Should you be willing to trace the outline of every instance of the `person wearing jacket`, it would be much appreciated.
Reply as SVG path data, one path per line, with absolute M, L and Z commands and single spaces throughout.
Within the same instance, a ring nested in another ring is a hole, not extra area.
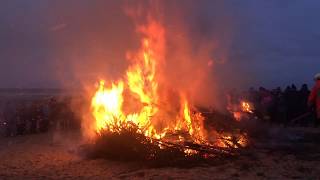
M 308 99 L 308 103 L 309 107 L 311 107 L 315 110 L 316 114 L 316 119 L 315 124 L 317 127 L 320 123 L 320 73 L 319 73 L 315 75 L 315 84 L 310 94 Z

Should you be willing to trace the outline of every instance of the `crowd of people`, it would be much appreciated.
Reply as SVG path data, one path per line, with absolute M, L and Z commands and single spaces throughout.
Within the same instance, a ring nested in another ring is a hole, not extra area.
M 261 87 L 258 89 L 251 88 L 247 91 L 238 94 L 235 90 L 229 92 L 227 98 L 229 105 L 241 104 L 241 102 L 249 102 L 245 105 L 251 104 L 251 108 L 250 112 L 255 116 L 262 120 L 272 123 L 287 125 L 293 124 L 308 125 L 314 122 L 317 127 L 320 123 L 320 74 L 316 74 L 315 79 L 316 85 L 310 90 L 307 84 L 303 84 L 299 89 L 293 84 L 287 87 L 283 90 L 279 87 L 275 89 L 271 90 Z M 70 99 L 67 98 L 61 101 L 52 98 L 48 100 L 44 100 L 28 102 L 22 102 L 16 103 L 9 101 L 6 103 L 0 116 L 0 129 L 4 130 L 4 136 L 10 136 L 46 132 L 54 127 L 61 126 L 65 128 L 80 128 L 80 120 L 72 110 L 70 103 Z
M 308 105 L 308 99 L 310 91 L 307 85 L 305 83 L 299 90 L 293 83 L 291 86 L 287 86 L 284 91 L 279 87 L 275 89 L 271 90 L 261 87 L 257 90 L 250 88 L 250 90 L 243 94 L 240 99 L 244 99 L 246 101 L 250 102 L 253 106 L 254 111 L 255 115 L 264 120 L 268 121 L 272 123 L 279 123 L 287 125 L 287 124 L 291 123 L 297 119 L 297 118 L 301 117 L 301 121 L 311 118 L 311 114 Z
M 250 102 L 252 106 L 253 112 L 258 118 L 267 121 L 271 123 L 277 123 L 286 125 L 293 124 L 308 125 L 313 123 L 317 127 L 320 123 L 320 74 L 315 75 L 315 86 L 310 90 L 307 84 L 303 84 L 299 89 L 293 84 L 287 87 L 283 90 L 279 87 L 275 89 L 271 90 L 261 87 L 258 89 L 251 88 L 247 91 L 239 94 L 235 91 L 231 91 L 228 95 L 230 100 L 229 101 L 230 104 L 240 104 L 239 100 L 240 101 Z
M 68 128 L 76 126 L 75 114 L 72 111 L 67 101 L 58 101 L 53 98 L 47 100 L 38 100 L 30 102 L 20 101 L 19 102 L 9 101 L 4 106 L 1 116 L 1 128 L 3 132 L 3 135 L 8 137 L 11 136 L 40 133 L 47 132 L 51 129 L 57 126 L 68 127 Z

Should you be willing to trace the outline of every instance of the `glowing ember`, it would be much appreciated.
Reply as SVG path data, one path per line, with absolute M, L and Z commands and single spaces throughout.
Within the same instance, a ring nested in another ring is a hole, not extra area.
M 190 156 L 198 153 L 198 151 L 190 149 L 185 149 L 184 152 L 187 156 Z
M 238 121 L 241 121 L 242 117 L 242 113 L 240 112 L 233 112 L 234 119 Z
M 235 106 L 235 108 L 231 109 L 230 107 L 229 109 L 231 113 L 232 113 L 234 118 L 236 121 L 240 121 L 245 117 L 247 117 L 246 113 L 253 114 L 254 112 L 253 113 L 254 109 L 253 106 L 250 102 L 242 101 L 241 101 L 239 105 Z
M 241 102 L 242 111 L 244 112 L 253 113 L 253 109 L 252 105 L 249 104 L 251 103 L 244 101 Z
M 221 139 L 220 140 L 220 147 L 229 147 L 236 148 L 245 147 L 248 143 L 246 135 L 244 134 L 245 135 L 241 135 L 237 137 L 233 137 L 230 135 L 222 135 Z

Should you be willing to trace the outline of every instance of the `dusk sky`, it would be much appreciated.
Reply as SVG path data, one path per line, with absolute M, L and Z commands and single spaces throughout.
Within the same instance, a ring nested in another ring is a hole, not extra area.
M 105 57 L 119 59 L 124 58 L 126 50 L 134 46 L 134 27 L 123 11 L 123 4 L 119 1 L 110 1 L 103 3 L 98 0 L 73 0 L 69 1 L 59 0 L 30 0 L 26 1 L 16 0 L 0 1 L 0 87 L 4 88 L 21 87 L 59 87 L 66 82 L 70 83 L 82 77 L 73 74 L 74 64 L 82 64 L 83 73 L 87 75 L 95 69 L 100 72 L 104 71 L 103 67 L 90 62 L 95 61 L 103 62 L 105 66 L 110 66 L 110 61 L 104 61 Z M 320 53 L 319 49 L 320 35 L 320 0 L 229 0 L 223 4 L 211 1 L 188 0 L 186 4 L 192 4 L 193 14 L 199 19 L 190 21 L 189 25 L 192 31 L 199 31 L 201 35 L 205 29 L 209 35 L 212 30 L 220 33 L 212 33 L 222 43 L 226 37 L 227 45 L 222 44 L 225 60 L 212 67 L 218 69 L 213 71 L 219 74 L 220 78 L 237 77 L 241 76 L 241 81 L 244 86 L 257 86 L 261 85 L 269 87 L 282 86 L 293 83 L 312 83 L 312 79 L 315 73 L 320 72 Z M 227 19 L 229 29 L 226 36 L 220 36 L 222 30 L 215 30 L 222 26 L 227 27 L 222 23 Z M 111 65 L 118 68 L 105 68 L 109 72 L 122 67 L 123 63 L 116 61 Z M 181 5 L 181 9 L 188 11 L 187 5 Z M 203 26 L 208 28 L 199 27 L 197 21 L 199 20 Z M 182 1 L 174 1 L 177 6 Z M 230 78 L 231 82 L 238 79 Z

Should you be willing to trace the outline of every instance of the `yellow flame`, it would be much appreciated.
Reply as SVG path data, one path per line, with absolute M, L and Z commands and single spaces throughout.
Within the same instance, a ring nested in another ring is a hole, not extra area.
M 187 101 L 185 101 L 184 104 L 184 108 L 183 110 L 184 114 L 184 118 L 186 122 L 189 132 L 190 135 L 193 135 L 193 130 L 194 132 L 192 125 L 192 121 L 190 115 L 190 111 L 189 106 Z
M 96 127 L 98 132 L 103 129 L 107 128 L 113 131 L 119 123 L 123 120 L 123 116 L 121 108 L 122 108 L 123 98 L 122 94 L 123 92 L 124 85 L 121 81 L 117 84 L 112 84 L 112 88 L 108 89 L 104 87 L 105 81 L 101 80 L 99 85 L 99 89 L 98 90 L 92 99 L 93 114 L 96 120 Z

